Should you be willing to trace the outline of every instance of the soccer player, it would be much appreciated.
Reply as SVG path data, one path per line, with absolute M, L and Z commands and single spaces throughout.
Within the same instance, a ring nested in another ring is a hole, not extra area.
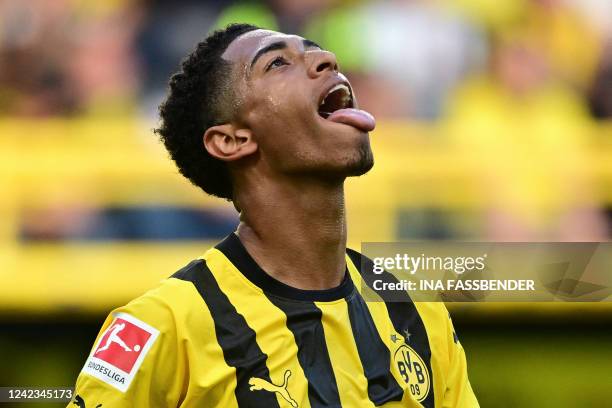
M 231 201 L 240 214 L 239 228 L 224 240 L 147 293 L 109 314 L 77 381 L 75 393 L 78 403 L 90 407 L 261 407 L 478 407 L 467 377 L 465 355 L 443 303 L 399 302 L 365 302 L 361 294 L 363 279 L 359 269 L 370 262 L 346 246 L 347 232 L 343 185 L 347 177 L 365 174 L 374 164 L 367 133 L 375 128 L 374 117 L 359 108 L 349 82 L 339 71 L 335 55 L 301 37 L 260 29 L 250 25 L 231 25 L 206 38 L 182 64 L 182 70 L 171 78 L 169 94 L 161 107 L 160 136 L 183 176 L 208 193 Z

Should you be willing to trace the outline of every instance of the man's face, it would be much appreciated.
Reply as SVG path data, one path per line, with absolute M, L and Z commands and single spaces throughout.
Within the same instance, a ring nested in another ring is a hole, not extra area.
M 284 174 L 314 175 L 338 179 L 367 172 L 374 165 L 367 132 L 374 128 L 374 120 L 368 113 L 357 109 L 357 103 L 347 79 L 339 72 L 334 54 L 321 49 L 315 44 L 300 37 L 264 30 L 255 30 L 242 35 L 232 42 L 221 57 L 233 64 L 232 82 L 237 98 L 237 116 L 235 120 L 243 127 L 250 129 L 258 146 L 258 154 L 272 172 Z

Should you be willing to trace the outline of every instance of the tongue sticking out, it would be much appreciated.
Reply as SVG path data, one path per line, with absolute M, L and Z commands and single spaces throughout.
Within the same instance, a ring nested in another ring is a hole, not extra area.
M 351 108 L 346 108 L 337 110 L 327 117 L 327 120 L 352 126 L 365 132 L 369 132 L 375 128 L 375 119 L 371 114 L 363 110 Z

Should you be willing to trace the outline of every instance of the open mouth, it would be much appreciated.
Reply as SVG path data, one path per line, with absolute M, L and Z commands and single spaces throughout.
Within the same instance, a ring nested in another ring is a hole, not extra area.
M 354 108 L 352 94 L 350 89 L 345 83 L 340 83 L 331 88 L 323 98 L 318 107 L 318 113 L 322 118 L 326 119 L 334 112 L 341 109 L 350 108 Z

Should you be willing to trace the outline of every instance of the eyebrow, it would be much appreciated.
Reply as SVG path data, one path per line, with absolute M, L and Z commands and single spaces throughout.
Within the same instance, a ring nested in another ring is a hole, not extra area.
M 315 42 L 307 39 L 303 39 L 302 42 L 305 48 L 311 47 L 315 47 L 320 49 L 324 49 L 322 47 Z
M 255 55 L 250 64 L 250 68 L 254 68 L 253 67 L 260 57 L 269 52 L 277 50 L 286 49 L 288 44 L 284 41 L 278 41 L 270 44 L 260 49 Z M 321 49 L 322 49 L 318 44 L 311 40 L 303 39 L 302 43 L 305 48 L 311 47 L 315 47 Z

